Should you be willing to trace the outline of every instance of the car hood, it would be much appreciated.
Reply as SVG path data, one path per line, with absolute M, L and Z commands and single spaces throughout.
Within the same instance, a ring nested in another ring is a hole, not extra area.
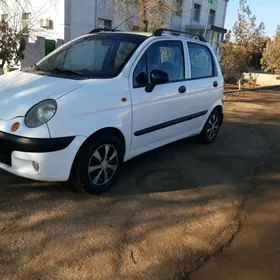
M 46 76 L 23 72 L 19 70 L 0 76 L 0 119 L 4 120 L 8 120 L 25 115 L 31 107 L 46 99 L 56 99 L 74 90 L 82 85 L 82 81 L 78 80 L 69 79 Z

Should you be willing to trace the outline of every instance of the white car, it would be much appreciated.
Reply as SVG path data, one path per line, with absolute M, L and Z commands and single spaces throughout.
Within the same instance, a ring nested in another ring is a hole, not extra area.
M 181 32 L 161 29 L 152 34 L 95 30 L 64 45 L 30 68 L 15 71 L 0 77 L 0 168 L 23 177 L 43 181 L 69 182 L 79 191 L 99 194 L 107 191 L 116 179 L 122 162 L 166 144 L 187 137 L 197 135 L 206 143 L 212 142 L 216 137 L 223 119 L 223 94 L 224 82 L 219 64 L 209 44 L 199 35 L 196 40 L 188 38 Z

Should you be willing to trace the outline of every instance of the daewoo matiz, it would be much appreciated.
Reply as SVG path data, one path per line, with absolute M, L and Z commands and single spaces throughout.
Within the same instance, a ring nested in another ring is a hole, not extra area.
M 95 30 L 64 45 L 28 69 L 23 69 L 1 76 L 0 83 L 0 168 L 20 176 L 36 180 L 68 182 L 78 191 L 99 194 L 106 191 L 115 182 L 122 163 L 138 155 L 174 141 L 191 136 L 198 135 L 203 142 L 210 143 L 216 138 L 223 119 L 223 92 L 224 82 L 219 64 L 209 44 L 200 36 L 188 37 L 184 32 L 160 29 L 153 34 Z

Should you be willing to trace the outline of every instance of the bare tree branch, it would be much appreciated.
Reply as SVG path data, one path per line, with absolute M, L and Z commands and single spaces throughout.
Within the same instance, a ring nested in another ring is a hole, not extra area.
M 138 25 L 140 30 L 145 32 L 154 30 L 157 28 L 164 27 L 167 25 L 173 11 L 175 11 L 175 6 L 172 0 L 137 0 L 139 1 L 131 0 L 105 0 L 107 5 L 121 18 L 120 23 L 128 18 L 135 13 L 135 16 L 130 19 L 126 22 L 128 27 Z
M 47 10 L 47 7 L 56 7 L 57 0 L 45 0 L 42 5 L 43 6 L 36 9 L 32 6 L 31 0 L 0 0 L 0 7 L 3 12 L 6 16 L 4 20 L 0 24 L 0 54 L 1 64 L 2 68 L 5 63 L 6 63 L 10 66 L 19 62 L 23 58 L 23 52 L 27 43 L 24 38 L 24 35 L 31 35 L 36 33 L 39 29 L 38 24 L 41 17 Z M 27 25 L 23 26 L 23 23 L 24 19 Z

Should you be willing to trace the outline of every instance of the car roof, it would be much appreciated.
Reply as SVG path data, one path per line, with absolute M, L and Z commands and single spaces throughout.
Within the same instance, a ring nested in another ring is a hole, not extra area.
M 120 31 L 116 31 L 112 32 L 108 31 L 103 31 L 105 32 L 95 33 L 96 34 L 114 34 L 125 35 L 129 35 L 134 36 L 132 35 L 141 36 L 148 38 L 153 37 L 153 33 L 147 32 L 138 32 Z M 207 44 L 207 42 L 204 42 L 199 40 L 184 36 L 174 35 L 170 34 L 166 34 L 164 35 L 156 37 L 155 35 L 155 38 L 175 39 L 181 39 L 196 43 L 198 42 L 202 44 Z
M 125 31 L 117 30 L 113 31 L 109 30 L 102 30 L 95 29 L 98 30 L 96 33 L 94 29 L 90 34 L 101 35 L 109 35 L 116 36 L 120 35 L 129 36 L 134 36 L 139 38 L 137 39 L 143 38 L 143 41 L 147 39 L 152 37 L 156 38 L 173 39 L 180 39 L 195 43 L 199 43 L 207 45 L 208 44 L 206 40 L 201 36 L 197 34 L 195 34 L 184 32 L 178 31 L 178 33 L 185 34 L 182 36 L 178 34 L 165 34 L 155 35 L 155 33 L 147 32 L 141 32 Z M 164 32 L 164 30 L 168 31 L 172 31 L 174 30 L 163 29 Z M 186 35 L 190 36 L 191 35 L 193 37 L 187 37 Z M 196 37 L 198 38 L 193 38 Z

